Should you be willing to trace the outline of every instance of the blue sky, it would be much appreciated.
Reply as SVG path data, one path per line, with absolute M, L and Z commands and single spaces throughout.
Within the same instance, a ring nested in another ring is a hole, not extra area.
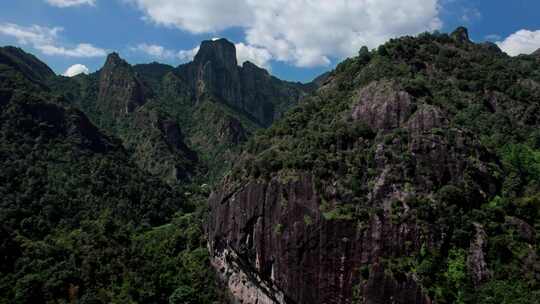
M 38 56 L 60 74 L 74 64 L 82 64 L 92 72 L 102 67 L 107 52 L 116 51 L 132 64 L 156 61 L 175 65 L 190 60 L 201 40 L 224 37 L 238 44 L 240 61 L 248 59 L 271 70 L 272 74 L 287 80 L 307 81 L 332 68 L 342 59 L 355 54 L 361 45 L 376 46 L 392 37 L 437 29 L 447 33 L 460 25 L 467 26 L 474 41 L 490 40 L 496 42 L 509 54 L 528 53 L 540 47 L 540 1 L 536 0 L 379 0 L 367 5 L 365 1 L 347 0 L 276 0 L 270 1 L 234 0 L 0 0 L 0 45 L 17 45 Z

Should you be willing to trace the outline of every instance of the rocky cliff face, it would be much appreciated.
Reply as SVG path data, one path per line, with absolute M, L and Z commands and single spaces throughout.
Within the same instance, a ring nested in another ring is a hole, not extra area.
M 540 277 L 535 266 L 524 272 L 523 265 L 540 265 L 530 229 L 514 220 L 504 219 L 504 214 L 519 214 L 510 201 L 520 199 L 508 193 L 508 163 L 502 160 L 507 150 L 497 150 L 488 140 L 501 140 L 506 144 L 520 141 L 508 133 L 511 128 L 528 135 L 536 124 L 535 118 L 525 118 L 539 100 L 534 93 L 539 91 L 529 82 L 536 77 L 532 69 L 502 86 L 493 85 L 493 79 L 508 79 L 508 71 L 517 64 L 499 51 L 471 43 L 466 29 L 460 28 L 450 35 L 424 35 L 391 41 L 378 50 L 344 62 L 322 82 L 323 86 L 248 147 L 243 160 L 210 196 L 210 218 L 207 228 L 214 268 L 229 288 L 233 303 L 444 303 L 466 298 L 465 302 L 481 303 L 502 284 L 521 284 L 528 277 Z M 488 58 L 509 69 L 500 73 L 485 70 L 483 74 L 454 70 L 454 62 L 440 57 L 447 53 L 466 67 L 478 66 L 478 58 Z M 512 225 L 523 235 L 520 245 L 501 242 Z M 526 100 L 508 91 L 512 87 L 526 88 Z M 477 76 L 475 86 L 464 80 L 470 73 Z M 502 260 L 512 264 L 512 276 L 508 275 L 508 268 L 498 263 Z M 512 245 L 533 249 L 514 254 Z M 510 198 L 506 209 L 495 204 L 506 199 Z
M 116 53 L 109 54 L 102 69 L 95 74 L 73 78 L 60 77 L 51 82 L 52 89 L 64 94 L 68 100 L 85 111 L 99 127 L 106 129 L 121 138 L 128 149 L 133 151 L 136 162 L 147 171 L 161 176 L 170 182 L 177 182 L 195 174 L 203 167 L 213 175 L 224 170 L 237 153 L 234 149 L 246 140 L 256 129 L 268 126 L 303 96 L 314 89 L 315 85 L 304 85 L 286 82 L 271 76 L 267 71 L 247 62 L 241 67 L 237 64 L 235 45 L 224 39 L 213 41 L 203 41 L 193 61 L 175 68 L 167 65 L 155 63 L 131 66 Z M 170 123 L 167 128 L 159 124 L 164 120 Z M 181 136 L 172 136 L 176 129 Z M 169 141 L 175 137 L 174 144 Z
M 155 99 L 160 88 L 156 86 L 166 74 L 171 72 L 172 67 L 155 63 L 133 67 L 124 60 L 116 53 L 112 53 L 107 58 L 103 68 L 96 73 L 91 75 L 73 78 L 62 77 L 50 82 L 54 91 L 63 92 L 72 104 L 84 110 L 99 127 L 108 131 L 121 139 L 125 148 L 132 152 L 132 156 L 138 166 L 150 174 L 160 177 L 170 183 L 176 183 L 189 179 L 194 173 L 197 161 L 196 153 L 187 146 L 185 137 L 179 123 L 159 110 L 146 106 Z
M 235 45 L 225 39 L 220 39 L 213 41 L 203 41 L 193 62 L 178 67 L 177 74 L 195 91 L 195 95 L 198 100 L 210 97 L 215 98 L 218 102 L 222 102 L 248 115 L 261 126 L 268 126 L 287 109 L 298 101 L 300 97 L 311 91 L 313 87 L 282 81 L 269 75 L 267 71 L 249 62 L 245 62 L 242 66 L 238 66 Z
M 485 200 L 497 191 L 500 182 L 486 168 L 491 165 L 492 156 L 481 148 L 472 134 L 455 129 L 449 129 L 446 135 L 434 134 L 433 129 L 445 127 L 440 109 L 429 105 L 420 105 L 412 97 L 389 82 L 374 82 L 363 88 L 354 99 L 350 115 L 356 120 L 361 120 L 380 132 L 380 141 L 376 141 L 370 153 L 374 161 L 374 176 L 363 204 L 372 214 L 362 221 L 344 216 L 335 216 L 325 208 L 339 208 L 350 200 L 334 181 L 318 190 L 312 173 L 296 173 L 288 180 L 276 176 L 267 181 L 249 181 L 232 188 L 230 180 L 210 198 L 211 218 L 209 225 L 210 247 L 217 261 L 230 259 L 243 266 L 242 271 L 259 275 L 285 295 L 283 299 L 271 303 L 352 303 L 354 296 L 363 299 L 363 303 L 432 303 L 414 275 L 405 273 L 398 277 L 389 275 L 385 259 L 409 256 L 420 252 L 422 247 L 442 249 L 447 232 L 431 225 L 426 226 L 419 223 L 421 216 L 414 209 L 419 197 L 436 197 L 436 190 L 448 185 L 463 185 L 467 175 L 476 176 L 480 182 L 470 190 L 475 200 Z M 483 240 L 480 234 L 471 246 L 471 263 L 478 267 L 478 280 L 484 279 L 487 265 L 481 265 Z M 405 132 L 405 137 L 395 137 L 391 142 L 382 142 L 382 136 L 398 128 Z M 253 287 L 245 294 L 260 293 L 261 289 Z M 219 270 L 226 273 L 229 266 L 223 264 Z M 469 160 L 473 154 L 479 158 L 478 162 Z M 232 276 L 223 278 L 230 283 Z
M 131 67 L 127 62 L 120 58 L 117 53 L 113 53 L 108 56 L 104 66 L 99 73 L 99 86 L 98 101 L 102 111 L 113 115 L 114 116 L 119 116 L 131 113 L 137 108 L 145 104 L 150 94 L 150 91 L 135 74 Z

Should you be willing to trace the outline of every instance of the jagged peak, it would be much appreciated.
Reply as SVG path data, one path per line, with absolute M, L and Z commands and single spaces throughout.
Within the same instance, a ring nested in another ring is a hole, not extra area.
M 451 37 L 457 42 L 470 42 L 469 33 L 467 28 L 462 26 L 459 27 L 451 33 Z
M 531 55 L 537 57 L 539 57 L 540 59 L 540 47 L 539 49 L 532 53 Z
M 123 59 L 120 56 L 117 52 L 113 52 L 108 55 L 104 65 L 104 69 L 106 67 L 115 67 L 121 65 L 129 66 L 129 64 Z
M 234 44 L 226 39 L 222 38 L 220 39 L 210 40 L 206 40 L 201 43 L 199 50 L 194 59 L 194 62 L 203 64 L 209 61 L 213 62 L 215 64 L 222 65 L 226 67 L 237 67 L 236 49 Z

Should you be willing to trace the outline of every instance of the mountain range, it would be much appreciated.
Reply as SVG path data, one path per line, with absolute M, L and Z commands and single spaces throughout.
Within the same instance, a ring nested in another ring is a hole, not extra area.
M 175 67 L 158 63 L 131 65 L 115 53 L 108 55 L 102 68 L 92 74 L 69 77 L 59 76 L 35 56 L 13 47 L 0 47 L 0 303 L 421 303 L 536 303 L 540 297 L 540 131 L 540 58 L 537 52 L 510 58 L 493 43 L 473 43 L 464 27 L 449 34 L 429 33 L 393 39 L 374 50 L 365 48 L 308 84 L 282 81 L 251 62 L 237 63 L 235 45 L 225 39 L 203 41 L 193 61 Z

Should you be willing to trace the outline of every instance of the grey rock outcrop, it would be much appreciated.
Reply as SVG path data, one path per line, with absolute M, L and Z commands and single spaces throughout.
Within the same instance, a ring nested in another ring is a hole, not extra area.
M 400 127 L 410 116 L 414 110 L 414 106 L 412 102 L 412 97 L 406 92 L 400 89 L 396 83 L 392 81 L 382 81 L 378 82 L 374 82 L 359 90 L 356 97 L 357 101 L 353 107 L 351 115 L 353 119 L 363 121 L 373 129 L 376 130 L 388 131 Z
M 301 97 L 314 90 L 316 86 L 289 82 L 280 80 L 272 76 L 265 70 L 250 62 L 244 62 L 242 66 L 238 66 L 235 45 L 225 39 L 203 41 L 197 54 L 192 62 L 179 66 L 175 72 L 195 93 L 196 100 L 212 98 L 246 114 L 261 126 L 267 127 L 285 111 L 298 102 Z
M 210 197 L 210 221 L 208 227 L 210 249 L 214 260 L 230 252 L 236 252 L 246 266 L 244 270 L 260 277 L 285 295 L 285 303 L 352 303 L 354 293 L 365 303 L 408 303 L 429 304 L 431 300 L 413 274 L 389 275 L 383 261 L 388 258 L 414 255 L 424 247 L 439 250 L 445 241 L 445 233 L 434 226 L 424 230 L 415 219 L 417 215 L 408 202 L 420 196 L 430 201 L 436 195 L 435 190 L 448 185 L 460 185 L 470 175 L 480 182 L 471 185 L 468 194 L 474 201 L 483 201 L 498 190 L 498 181 L 487 168 L 491 155 L 480 146 L 474 136 L 466 131 L 450 128 L 441 133 L 436 129 L 448 126 L 448 119 L 440 108 L 420 102 L 403 90 L 396 82 L 383 80 L 370 83 L 353 94 L 350 111 L 344 115 L 356 122 L 362 122 L 379 132 L 371 151 L 374 164 L 367 194 L 364 204 L 377 211 L 361 221 L 342 217 L 333 218 L 324 211 L 323 204 L 338 207 L 342 201 L 351 201 L 338 190 L 339 185 L 329 184 L 317 189 L 313 173 L 297 172 L 295 176 L 284 180 L 277 175 L 267 181 L 255 180 L 242 181 L 226 180 Z M 471 263 L 479 263 L 480 268 L 475 269 L 479 282 L 486 279 L 487 273 L 483 252 L 485 244 L 483 236 L 479 231 L 471 246 Z M 393 131 L 403 133 L 389 141 L 382 140 Z M 472 160 L 469 155 L 476 155 L 481 161 Z M 366 277 L 360 274 L 358 269 L 365 269 Z
M 145 86 L 140 79 L 137 78 L 135 73 L 132 68 L 127 62 L 120 58 L 117 53 L 113 53 L 108 56 L 105 64 L 99 73 L 99 85 L 98 102 L 100 109 L 104 112 L 109 113 L 118 118 L 122 116 L 133 112 L 139 107 L 146 103 L 150 94 L 150 89 Z
M 479 224 L 475 223 L 474 225 L 476 232 L 475 236 L 472 238 L 469 249 L 469 254 L 467 258 L 467 265 L 472 278 L 473 283 L 477 287 L 491 278 L 491 273 L 488 268 L 485 255 L 485 251 L 487 247 L 487 235 L 483 227 Z

